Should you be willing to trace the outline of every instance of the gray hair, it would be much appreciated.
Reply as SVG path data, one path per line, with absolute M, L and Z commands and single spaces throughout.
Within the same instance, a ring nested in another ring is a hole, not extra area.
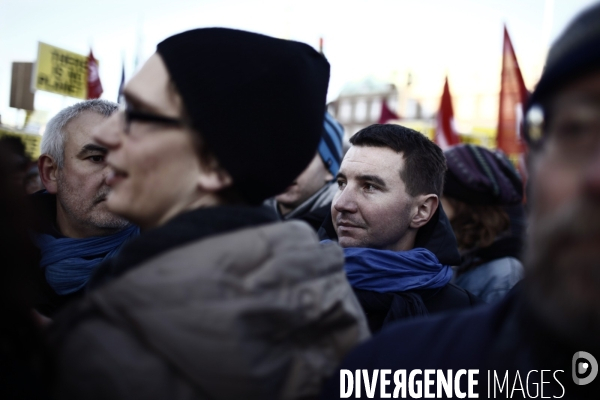
M 106 100 L 96 99 L 84 101 L 63 109 L 48 122 L 41 142 L 41 153 L 48 155 L 53 158 L 59 168 L 62 168 L 64 164 L 64 154 L 65 136 L 64 127 L 72 120 L 86 111 L 91 111 L 107 117 L 111 116 L 118 108 L 118 104 Z

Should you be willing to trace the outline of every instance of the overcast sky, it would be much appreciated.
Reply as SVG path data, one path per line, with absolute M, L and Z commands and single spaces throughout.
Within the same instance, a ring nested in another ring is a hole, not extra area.
M 430 104 L 441 94 L 444 76 L 448 74 L 452 91 L 457 100 L 478 94 L 485 96 L 495 96 L 498 90 L 502 42 L 502 26 L 507 24 L 528 89 L 533 88 L 541 72 L 548 46 L 578 12 L 594 2 L 589 0 L 223 0 L 107 0 L 99 1 L 77 0 L 0 0 L 0 111 L 3 123 L 13 124 L 18 115 L 9 105 L 11 63 L 15 61 L 34 61 L 37 53 L 37 42 L 41 41 L 78 53 L 87 54 L 91 45 L 95 56 L 100 62 L 100 75 L 104 90 L 103 99 L 116 100 L 121 73 L 121 63 L 124 58 L 127 78 L 133 75 L 136 55 L 143 61 L 153 53 L 158 42 L 172 34 L 192 28 L 216 26 L 232 27 L 305 42 L 317 48 L 320 36 L 324 38 L 324 50 L 332 68 L 328 100 L 334 100 L 347 83 L 371 77 L 392 82 L 402 87 L 410 70 L 413 77 L 412 95 Z M 63 107 L 78 100 L 37 91 L 35 109 L 47 111 L 51 116 Z M 459 114 L 467 114 L 468 110 L 458 104 Z

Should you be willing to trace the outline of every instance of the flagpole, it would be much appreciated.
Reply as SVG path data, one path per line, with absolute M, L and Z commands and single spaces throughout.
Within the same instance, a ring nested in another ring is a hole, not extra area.
M 136 49 L 134 63 L 134 71 L 137 71 L 140 62 L 141 54 L 140 56 L 142 45 L 143 37 L 142 33 L 143 29 L 143 15 L 139 13 L 138 18 L 138 23 L 136 37 Z

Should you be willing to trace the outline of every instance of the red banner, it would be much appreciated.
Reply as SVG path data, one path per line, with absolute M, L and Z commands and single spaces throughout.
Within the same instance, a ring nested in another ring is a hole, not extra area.
M 100 97 L 103 92 L 103 90 L 99 75 L 98 62 L 94 57 L 91 49 L 87 62 L 88 67 L 87 94 L 87 99 L 95 99 Z
M 384 99 L 386 98 L 382 99 L 382 104 L 380 117 L 378 121 L 379 124 L 384 124 L 391 120 L 399 120 L 400 118 L 399 116 L 388 107 L 386 99 Z
M 460 139 L 455 127 L 452 100 L 449 88 L 448 79 L 446 76 L 442 95 L 440 103 L 440 107 L 437 116 L 437 125 L 435 133 L 435 142 L 442 150 L 446 150 L 449 147 L 460 143 Z
M 497 147 L 502 150 L 508 155 L 514 157 L 521 154 L 525 151 L 525 146 L 522 140 L 520 131 L 524 108 L 528 95 L 512 44 L 506 28 L 504 26 L 504 35 L 503 56 L 501 80 L 501 86 L 499 102 L 499 111 L 497 135 Z

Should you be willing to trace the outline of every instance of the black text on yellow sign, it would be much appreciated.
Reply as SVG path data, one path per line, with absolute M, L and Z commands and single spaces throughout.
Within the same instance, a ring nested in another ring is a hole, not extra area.
M 87 83 L 88 73 L 86 56 L 75 53 L 40 42 L 38 49 L 38 59 L 37 59 L 33 85 L 35 89 L 51 92 L 77 98 L 84 99 L 87 97 Z

